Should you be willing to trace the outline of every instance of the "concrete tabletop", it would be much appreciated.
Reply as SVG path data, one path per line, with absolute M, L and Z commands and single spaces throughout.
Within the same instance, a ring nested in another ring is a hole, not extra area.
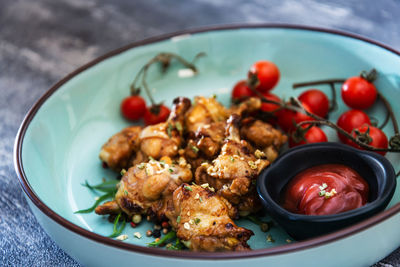
M 111 1 L 91 0 L 0 0 L 0 266 L 80 266 L 77 262 L 71 258 L 54 243 L 39 225 L 28 207 L 14 171 L 12 154 L 15 135 L 24 116 L 37 99 L 54 83 L 78 67 L 111 50 L 147 37 L 189 28 L 208 25 L 249 22 L 274 22 L 298 24 L 338 29 L 360 34 L 387 44 L 400 51 L 400 2 L 396 0 L 383 0 L 379 1 L 333 0 L 323 2 L 315 0 L 199 0 L 184 1 L 172 0 L 167 1 L 157 0 L 115 0 Z M 376 266 L 400 266 L 400 248 L 375 265 Z

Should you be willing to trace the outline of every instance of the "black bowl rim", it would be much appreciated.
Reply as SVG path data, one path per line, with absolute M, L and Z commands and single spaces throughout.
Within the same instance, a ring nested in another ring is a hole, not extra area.
M 284 153 L 267 169 L 258 176 L 257 190 L 263 201 L 268 202 L 269 206 L 280 216 L 286 219 L 307 222 L 318 222 L 322 223 L 327 222 L 337 222 L 361 215 L 369 212 L 388 201 L 388 198 L 392 199 L 396 184 L 396 175 L 392 165 L 386 158 L 377 153 L 361 150 L 342 144 L 334 142 L 325 142 L 323 143 L 316 143 L 299 146 L 288 150 Z M 373 164 L 378 164 L 382 165 L 386 172 L 386 182 L 383 187 L 383 193 L 374 200 L 359 208 L 338 214 L 317 216 L 292 213 L 284 208 L 271 198 L 265 185 L 265 179 L 267 179 L 268 174 L 289 158 L 299 153 L 303 153 L 305 150 L 312 153 L 328 149 L 353 153 L 359 156 L 361 160 L 369 161 Z M 370 161 L 371 157 L 374 161 Z
M 237 24 L 218 25 L 189 29 L 161 35 L 134 42 L 105 54 L 80 67 L 53 85 L 30 109 L 22 122 L 17 134 L 14 145 L 14 166 L 21 186 L 26 195 L 41 212 L 56 223 L 70 231 L 96 242 L 119 249 L 151 255 L 175 258 L 184 258 L 202 260 L 216 260 L 235 259 L 253 257 L 262 257 L 297 252 L 301 250 L 313 248 L 339 240 L 358 233 L 386 220 L 400 212 L 400 203 L 381 213 L 354 225 L 333 233 L 310 239 L 306 241 L 298 242 L 281 246 L 244 252 L 220 252 L 214 253 L 179 251 L 172 251 L 146 247 L 125 243 L 91 232 L 65 219 L 47 206 L 33 190 L 25 174 L 22 162 L 22 147 L 25 134 L 30 123 L 39 109 L 47 99 L 63 85 L 77 75 L 91 67 L 107 59 L 133 48 L 169 39 L 173 37 L 185 35 L 191 35 L 205 32 L 247 29 L 290 29 L 326 33 L 363 41 L 384 49 L 400 57 L 400 52 L 392 48 L 387 45 L 360 35 L 339 30 L 301 25 L 274 23 L 260 23 L 256 24 L 241 23 Z

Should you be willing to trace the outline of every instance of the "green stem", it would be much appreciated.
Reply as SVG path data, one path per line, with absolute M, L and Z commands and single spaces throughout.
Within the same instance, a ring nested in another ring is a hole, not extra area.
M 123 219 L 122 223 L 119 229 L 118 230 L 118 225 L 120 217 L 121 217 L 122 213 L 119 213 L 115 219 L 114 221 L 113 232 L 109 237 L 112 238 L 116 237 L 120 235 L 124 229 L 126 225 L 126 222 L 124 218 Z
M 81 184 L 84 186 L 92 190 L 96 190 L 108 193 L 117 191 L 116 190 L 116 185 L 120 182 L 117 180 L 112 180 L 106 181 L 102 183 L 95 185 L 90 185 L 85 179 L 85 184 Z
M 346 82 L 345 81 L 345 79 L 326 79 L 324 80 L 320 80 L 308 82 L 296 83 L 293 84 L 293 88 L 304 87 L 317 85 L 324 84 L 342 83 Z
M 399 132 L 399 127 L 394 113 L 390 104 L 386 98 L 379 92 L 378 91 L 378 95 L 380 99 L 381 99 L 387 110 L 392 121 L 393 127 L 395 134 L 398 134 Z
M 99 197 L 94 204 L 94 205 L 87 209 L 81 210 L 79 210 L 73 213 L 77 214 L 88 213 L 93 212 L 98 205 L 103 201 L 109 198 L 112 198 L 115 194 L 115 192 L 109 192 Z
M 154 241 L 150 243 L 148 243 L 148 246 L 153 247 L 161 246 L 163 244 L 167 241 L 176 237 L 176 232 L 172 231 L 170 231 L 156 242 L 157 241 Z

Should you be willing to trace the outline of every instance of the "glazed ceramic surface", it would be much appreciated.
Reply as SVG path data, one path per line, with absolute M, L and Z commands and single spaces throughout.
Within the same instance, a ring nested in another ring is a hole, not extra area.
M 287 151 L 283 154 L 259 175 L 257 182 L 257 189 L 262 202 L 269 215 L 293 237 L 297 240 L 303 240 L 336 231 L 366 219 L 384 210 L 392 198 L 396 187 L 396 174 L 390 162 L 378 153 L 356 149 L 347 145 L 335 142 L 322 142 L 298 146 Z M 310 168 L 325 164 L 340 164 L 351 168 L 359 174 L 369 185 L 369 198 L 368 203 L 361 207 L 337 214 L 333 214 L 321 216 L 298 214 L 289 211 L 282 207 L 282 196 L 287 185 L 296 176 L 300 173 Z
M 121 49 L 85 66 L 55 85 L 33 108 L 27 116 L 17 137 L 15 149 L 16 169 L 33 211 L 44 228 L 65 251 L 85 265 L 106 266 L 116 262 L 123 267 L 131 262 L 156 265 L 173 264 L 177 265 L 200 264 L 204 261 L 213 266 L 226 261 L 235 266 L 246 264 L 264 265 L 269 263 L 275 266 L 293 264 L 302 260 L 310 265 L 319 265 L 322 258 L 325 266 L 371 264 L 388 254 L 400 245 L 399 233 L 400 209 L 398 187 L 386 211 L 374 217 L 338 232 L 306 241 L 288 243 L 291 239 L 278 225 L 265 234 L 258 227 L 245 220 L 238 221 L 239 225 L 252 229 L 255 234 L 248 242 L 254 251 L 241 253 L 214 253 L 173 252 L 155 248 L 147 248 L 146 243 L 154 240 L 145 236 L 145 231 L 152 226 L 148 223 L 143 223 L 137 228 L 126 227 L 124 233 L 130 237 L 123 242 L 106 238 L 112 231 L 112 226 L 106 218 L 92 214 L 74 214 L 78 210 L 91 206 L 98 195 L 81 185 L 86 180 L 92 184 L 100 183 L 102 178 L 113 179 L 118 175 L 102 168 L 98 155 L 101 145 L 113 134 L 131 124 L 122 118 L 119 109 L 120 100 L 129 94 L 129 86 L 138 70 L 150 59 L 160 52 L 174 52 L 190 60 L 199 52 L 204 52 L 208 55 L 198 60 L 199 75 L 185 78 L 178 76 L 179 64 L 175 64 L 164 76 L 156 68 L 152 68 L 149 77 L 149 84 L 157 101 L 163 101 L 170 106 L 175 96 L 217 95 L 219 101 L 229 106 L 231 88 L 237 81 L 246 77 L 247 71 L 253 62 L 263 59 L 275 62 L 281 71 L 281 80 L 273 92 L 283 98 L 298 94 L 307 89 L 294 91 L 291 85 L 295 82 L 332 78 L 344 78 L 356 75 L 362 70 L 376 68 L 380 74 L 376 82 L 377 88 L 391 101 L 395 113 L 400 117 L 400 107 L 394 103 L 400 92 L 400 56 L 395 52 L 373 43 L 341 34 L 297 27 L 264 25 L 255 27 L 229 27 L 211 30 L 201 30 L 155 38 Z M 381 120 L 385 114 L 382 104 L 378 102 L 368 113 Z M 398 171 L 400 156 L 388 152 L 387 157 Z M 329 116 L 334 121 L 347 108 L 340 102 L 339 109 Z M 336 141 L 336 133 L 325 128 L 330 141 Z M 390 136 L 394 131 L 389 123 L 384 129 Z M 318 88 L 330 95 L 329 86 L 319 86 Z M 141 239 L 134 238 L 133 233 L 138 231 L 143 235 Z M 276 242 L 267 242 L 265 237 L 270 234 Z M 218 261 L 208 261 L 214 258 Z

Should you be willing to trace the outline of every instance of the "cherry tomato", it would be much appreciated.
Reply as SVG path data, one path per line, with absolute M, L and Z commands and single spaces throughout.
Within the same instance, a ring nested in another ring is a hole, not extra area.
M 354 109 L 367 109 L 373 105 L 376 99 L 377 95 L 377 90 L 374 84 L 361 77 L 351 77 L 344 82 L 342 86 L 341 93 L 342 98 L 346 105 Z
M 289 147 L 293 147 L 305 144 L 312 143 L 327 142 L 328 140 L 323 130 L 316 126 L 313 126 L 304 134 L 305 140 L 303 140 L 297 143 L 291 138 L 289 140 Z
M 346 131 L 346 132 L 351 133 L 353 129 L 355 129 L 364 125 L 371 125 L 370 119 L 368 115 L 364 112 L 360 110 L 348 110 L 341 115 L 337 121 L 337 125 Z M 338 132 L 338 135 L 339 139 L 344 143 L 346 143 L 350 140 Z
M 146 125 L 152 125 L 166 121 L 170 113 L 170 109 L 163 105 L 160 105 L 158 114 L 155 114 L 153 110 L 155 108 L 153 107 L 147 108 L 145 113 L 144 116 L 144 121 Z
M 252 65 L 248 74 L 249 80 L 252 81 L 254 76 L 255 77 L 256 77 L 258 81 L 257 80 L 256 87 L 254 88 L 260 92 L 266 92 L 271 90 L 278 82 L 280 77 L 280 73 L 278 68 L 273 62 L 267 61 L 259 61 L 257 62 L 256 62 Z
M 299 112 L 292 111 L 288 109 L 282 109 L 277 112 L 277 122 L 281 129 L 286 132 L 290 132 L 294 130 L 295 128 L 295 123 L 297 124 L 303 121 L 310 121 L 314 120 L 313 118 L 303 113 Z M 307 104 L 303 104 L 303 106 L 308 112 L 312 112 L 311 111 Z
M 372 139 L 372 140 L 368 145 L 378 148 L 388 148 L 388 140 L 384 132 L 378 128 L 373 126 L 372 126 L 365 125 L 358 128 L 357 128 L 361 133 L 365 133 L 368 129 L 369 126 L 369 134 Z M 364 150 L 360 146 L 353 142 L 354 141 L 348 140 L 348 144 L 352 146 Z M 384 156 L 386 153 L 386 151 L 375 151 L 378 153 Z M 354 132 L 353 134 L 354 138 L 356 135 Z
M 233 87 L 232 94 L 232 99 L 240 102 L 241 101 L 249 97 L 255 96 L 255 94 L 250 88 L 248 85 L 246 80 L 241 80 Z
M 329 109 L 329 102 L 328 98 L 325 93 L 319 90 L 315 89 L 311 89 L 302 93 L 298 98 L 301 103 L 305 103 L 309 106 L 312 113 L 319 116 L 324 118 L 327 116 Z
M 262 103 L 261 108 L 262 111 L 267 112 L 273 112 L 280 108 L 280 106 L 275 104 L 269 103 Z M 264 93 L 263 95 L 266 99 L 278 102 L 281 102 L 281 99 L 277 96 L 275 94 L 269 93 Z
M 120 108 L 123 115 L 126 119 L 133 120 L 133 121 L 138 120 L 143 117 L 146 111 L 146 105 L 145 101 L 142 97 L 135 95 L 124 98 L 121 104 Z

